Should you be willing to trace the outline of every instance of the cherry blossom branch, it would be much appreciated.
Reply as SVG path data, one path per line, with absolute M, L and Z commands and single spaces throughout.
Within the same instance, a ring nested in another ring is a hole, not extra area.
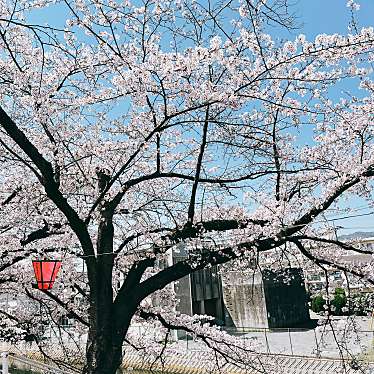
M 82 248 L 86 255 L 90 255 L 94 254 L 93 245 L 86 226 L 77 213 L 69 204 L 59 189 L 54 177 L 53 169 L 51 165 L 41 154 L 38 150 L 1 107 L 0 108 L 0 124 L 12 139 L 33 162 L 39 170 L 42 175 L 37 175 L 40 182 L 44 187 L 47 195 L 56 205 L 67 218 L 73 230 L 82 244 Z M 88 260 L 92 267 L 95 263 L 91 260 Z
M 21 187 L 16 187 L 18 188 L 15 188 L 13 192 L 1 203 L 1 206 L 4 206 L 10 203 L 17 195 L 21 190 Z
M 205 121 L 204 121 L 202 137 L 199 153 L 196 166 L 195 174 L 190 197 L 190 201 L 188 211 L 188 218 L 187 225 L 191 226 L 193 224 L 195 209 L 195 204 L 196 196 L 202 165 L 204 153 L 206 146 L 209 121 L 209 106 L 207 106 L 205 114 Z
M 129 236 L 119 245 L 117 249 L 114 253 L 117 254 L 119 254 L 125 247 L 127 245 L 133 241 L 134 240 L 138 239 L 143 236 L 147 234 L 153 234 L 158 233 L 174 231 L 172 229 L 164 227 L 165 228 L 159 228 L 147 231 L 148 232 L 139 232 L 130 236 Z
M 328 209 L 336 200 L 340 196 L 346 191 L 361 182 L 362 178 L 365 178 L 374 176 L 374 167 L 371 165 L 359 177 L 353 177 L 349 178 L 340 186 L 327 197 L 319 206 L 313 207 L 310 211 L 306 213 L 292 224 L 281 231 L 281 236 L 285 237 L 289 237 L 297 232 L 303 227 L 312 222 L 314 218 L 324 211 Z
M 89 326 L 89 322 L 87 321 L 75 312 L 68 304 L 64 302 L 58 297 L 54 294 L 48 290 L 42 290 L 42 292 L 46 295 L 52 300 L 54 301 L 69 313 L 69 315 L 77 321 L 81 323 L 86 326 Z M 41 302 L 40 299 L 35 298 L 26 288 L 25 290 L 28 297 L 33 298 Z
M 65 231 L 61 231 L 62 225 L 58 223 L 52 224 L 47 223 L 49 222 L 45 222 L 44 226 L 40 229 L 38 229 L 28 234 L 26 238 L 20 241 L 21 245 L 24 246 L 40 239 L 46 238 L 51 236 L 54 235 L 61 235 L 65 233 Z
M 360 248 L 354 246 L 346 243 L 339 240 L 330 239 L 321 237 L 317 237 L 305 235 L 301 235 L 299 236 L 292 236 L 292 241 L 293 239 L 298 240 L 309 240 L 314 242 L 318 242 L 335 245 L 346 250 L 358 253 L 372 255 L 373 251 Z
M 145 321 L 154 320 L 158 321 L 161 325 L 169 331 L 171 330 L 176 331 L 182 331 L 201 340 L 206 346 L 223 359 L 225 363 L 224 365 L 230 363 L 239 368 L 243 365 L 255 368 L 254 359 L 258 358 L 255 350 L 237 343 L 223 332 L 219 331 L 210 331 L 209 333 L 205 332 L 198 321 L 196 321 L 196 328 L 194 328 L 185 324 L 178 324 L 168 321 L 162 314 L 139 308 L 137 312 L 141 318 L 145 320 Z M 257 368 L 257 372 L 267 372 L 262 366 L 263 371 L 261 368 Z M 159 356 L 166 350 L 163 348 Z M 244 360 L 243 354 L 248 361 Z M 212 335 L 216 332 L 216 336 Z
M 0 265 L 0 273 L 4 271 L 5 269 L 10 268 L 17 263 L 29 258 L 29 257 L 38 252 L 37 249 L 33 248 L 27 251 L 21 251 L 21 249 L 16 250 L 16 252 L 21 252 L 22 254 L 12 258 L 11 259 L 9 255 L 12 253 L 6 251 L 4 252 L 3 253 L 3 261 L 5 257 L 8 261 Z M 57 252 L 55 248 L 48 248 L 44 250 L 47 253 L 52 253 Z
M 93 204 L 85 220 L 86 223 L 89 223 L 92 214 L 96 209 L 104 198 L 109 190 L 136 157 L 140 153 L 143 148 L 152 138 L 155 134 L 160 133 L 166 129 L 176 125 L 172 123 L 168 124 L 171 119 L 180 115 L 200 109 L 204 108 L 218 101 L 216 100 L 212 100 L 214 101 L 207 102 L 190 107 L 189 107 L 178 112 L 170 115 L 166 118 L 156 127 L 145 137 L 143 141 L 139 146 L 115 174 L 110 180 L 107 185 L 105 189 L 101 192 Z M 126 192 L 126 188 L 123 188 L 122 191 L 118 192 L 108 205 L 111 206 L 113 213 L 115 208 L 119 203 Z
M 295 239 L 291 238 L 290 241 L 294 243 L 302 254 L 310 260 L 315 263 L 319 265 L 327 265 L 342 271 L 348 272 L 360 278 L 364 278 L 364 274 L 360 273 L 360 272 L 341 265 L 327 259 L 318 257 L 314 255 L 309 251 L 307 250 L 300 240 Z M 369 278 L 365 278 L 368 282 L 374 285 L 374 280 L 373 280 Z
M 245 2 L 250 9 L 257 14 L 259 13 L 266 19 L 276 24 L 289 30 L 297 29 L 297 26 L 294 25 L 294 16 L 289 14 L 288 7 L 288 0 L 283 0 L 274 1 L 268 5 L 265 0 L 260 0 L 259 4 L 261 4 L 260 12 L 258 9 L 258 4 L 255 8 L 251 0 L 245 0 Z M 282 13 L 280 9 L 285 9 Z

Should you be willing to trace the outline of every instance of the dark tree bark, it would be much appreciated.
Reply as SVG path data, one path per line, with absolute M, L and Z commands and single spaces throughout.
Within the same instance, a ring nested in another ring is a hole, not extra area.
M 127 291 L 131 290 L 126 281 L 122 288 L 123 290 L 120 302 L 114 299 L 112 283 L 112 275 L 114 263 L 113 242 L 114 232 L 113 221 L 113 206 L 107 205 L 102 208 L 101 213 L 102 218 L 98 228 L 97 253 L 95 267 L 88 267 L 88 274 L 90 282 L 89 330 L 86 351 L 86 365 L 83 372 L 85 374 L 115 374 L 122 361 L 122 351 L 123 343 L 132 319 L 140 300 L 132 286 L 140 281 L 140 278 L 147 266 L 136 269 L 137 277 L 134 277 L 131 286 L 132 295 Z M 130 271 L 127 279 L 130 283 L 132 275 Z
M 87 345 L 87 361 L 86 366 L 83 371 L 84 374 L 115 374 L 122 361 L 122 347 L 124 339 L 131 321 L 131 316 L 122 316 L 122 328 L 119 330 L 117 325 L 113 320 L 114 316 L 109 312 L 114 305 L 109 305 L 96 307 L 95 313 L 92 313 L 90 320 L 91 325 L 90 327 Z M 110 318 L 106 318 L 103 316 L 110 316 Z M 100 316 L 100 311 L 104 315 Z
M 89 330 L 86 350 L 87 362 L 84 373 L 91 374 L 113 374 L 120 363 L 122 353 L 118 335 L 114 330 L 113 321 L 113 290 L 112 286 L 113 252 L 113 236 L 114 232 L 111 212 L 102 208 L 102 218 L 98 228 L 97 251 L 96 266 L 89 270 L 89 278 L 93 280 L 90 284 Z

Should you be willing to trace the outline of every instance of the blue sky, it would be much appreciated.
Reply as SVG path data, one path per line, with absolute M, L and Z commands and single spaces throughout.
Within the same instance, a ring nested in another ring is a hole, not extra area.
M 296 0 L 297 2 L 294 8 L 299 17 L 299 21 L 303 23 L 302 27 L 300 31 L 305 34 L 308 38 L 313 38 L 317 35 L 323 33 L 347 33 L 347 25 L 351 18 L 351 14 L 349 8 L 346 7 L 346 0 Z M 360 10 L 353 13 L 356 15 L 359 22 L 359 27 L 374 26 L 374 1 L 372 0 L 355 1 L 360 4 Z
M 301 25 L 300 29 L 293 31 L 295 32 L 285 34 L 285 37 L 293 37 L 300 33 L 304 33 L 308 38 L 312 38 L 321 33 L 345 33 L 347 30 L 347 25 L 350 19 L 351 15 L 349 10 L 346 6 L 346 0 L 290 0 L 290 3 L 294 4 L 290 9 L 296 14 Z M 360 11 L 354 13 L 359 17 L 359 27 L 374 25 L 374 0 L 356 0 L 361 6 Z M 64 18 L 61 13 L 64 8 L 52 6 L 47 12 L 45 21 L 62 26 L 64 25 Z M 34 21 L 40 21 L 40 17 L 32 17 Z
M 346 0 L 299 0 L 295 6 L 295 11 L 299 17 L 299 21 L 302 25 L 301 29 L 294 32 L 287 37 L 291 38 L 299 33 L 305 34 L 308 39 L 314 39 L 316 35 L 323 33 L 329 34 L 336 33 L 347 33 L 347 26 L 351 19 L 351 12 L 346 6 Z M 359 199 L 355 199 L 347 202 L 346 206 L 354 206 L 357 210 L 346 215 L 362 215 L 348 219 L 343 219 L 335 221 L 335 225 L 343 228 L 338 231 L 343 234 L 359 231 L 374 231 L 374 215 L 364 215 L 374 211 L 374 209 L 367 207 L 367 202 Z M 357 20 L 359 29 L 362 27 L 374 26 L 374 0 L 357 0 L 356 2 L 360 4 L 360 10 L 354 13 Z M 337 217 L 337 214 L 331 213 L 329 217 Z

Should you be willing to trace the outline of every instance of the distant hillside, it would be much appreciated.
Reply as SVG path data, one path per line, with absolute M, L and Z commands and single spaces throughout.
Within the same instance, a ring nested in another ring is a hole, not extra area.
M 360 232 L 355 232 L 350 234 L 339 236 L 339 240 L 360 239 L 368 238 L 370 237 L 374 237 L 374 232 L 362 232 L 358 231 Z

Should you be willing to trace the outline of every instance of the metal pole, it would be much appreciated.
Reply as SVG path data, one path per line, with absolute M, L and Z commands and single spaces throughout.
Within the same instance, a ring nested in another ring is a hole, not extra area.
M 264 329 L 265 335 L 266 344 L 267 348 L 267 352 L 270 353 L 269 345 L 266 332 L 266 328 Z
M 292 341 L 291 337 L 290 328 L 288 328 L 289 341 L 290 343 L 291 353 L 292 357 L 294 355 L 293 350 Z
M 9 374 L 8 367 L 8 352 L 2 352 L 2 374 Z
M 315 338 L 316 346 L 316 356 L 319 357 L 320 357 L 320 352 L 319 348 L 318 341 L 316 333 L 316 331 L 317 330 L 313 329 Z

